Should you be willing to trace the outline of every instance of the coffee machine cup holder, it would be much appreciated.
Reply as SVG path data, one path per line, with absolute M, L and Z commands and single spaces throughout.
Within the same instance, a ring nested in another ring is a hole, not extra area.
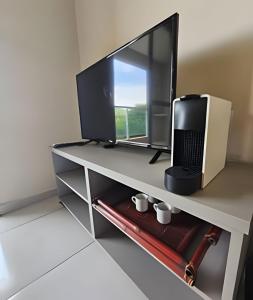
M 168 190 L 176 194 L 185 195 L 189 195 L 193 193 L 201 188 L 202 173 L 200 169 L 200 168 L 189 167 L 179 166 L 174 166 L 165 170 L 164 184 L 167 189 Z

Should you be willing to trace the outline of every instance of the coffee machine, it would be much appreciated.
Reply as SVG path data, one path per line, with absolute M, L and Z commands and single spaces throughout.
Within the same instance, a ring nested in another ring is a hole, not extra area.
M 205 187 L 225 166 L 226 155 L 229 127 L 231 115 L 231 103 L 232 102 L 205 94 L 203 95 L 189 95 L 175 99 L 173 103 L 172 124 L 172 130 L 171 167 L 165 171 L 165 176 L 164 183 L 167 190 L 177 194 L 185 195 L 189 195 L 198 190 Z

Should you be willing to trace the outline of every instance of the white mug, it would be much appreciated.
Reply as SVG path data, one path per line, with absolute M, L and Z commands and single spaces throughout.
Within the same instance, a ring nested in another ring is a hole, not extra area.
M 159 203 L 155 203 L 153 206 L 153 207 L 156 212 L 157 216 L 157 221 L 162 224 L 169 224 L 171 221 L 171 207 L 170 205 L 163 202 Z
M 171 213 L 173 214 L 177 214 L 181 212 L 181 210 L 175 207 L 171 207 Z
M 149 195 L 148 197 L 148 201 L 153 204 L 153 203 L 157 203 L 159 201 L 154 197 Z
M 140 212 L 144 212 L 148 210 L 148 195 L 142 193 L 138 193 L 140 194 L 137 194 L 131 198 L 132 202 L 135 203 L 136 209 L 136 210 Z

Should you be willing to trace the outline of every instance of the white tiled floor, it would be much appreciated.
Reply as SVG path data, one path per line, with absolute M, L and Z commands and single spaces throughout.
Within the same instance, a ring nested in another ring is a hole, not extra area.
M 109 256 L 75 220 L 66 210 L 59 205 L 56 196 L 47 200 L 0 217 L 0 300 L 10 299 L 19 300 L 46 300 L 111 299 L 147 299 L 144 295 Z
M 11 298 L 13 300 L 21 300 L 34 299 L 38 300 L 51 299 L 73 299 L 77 300 L 90 299 L 113 299 L 118 300 L 141 299 L 146 299 L 144 295 L 131 283 L 128 278 L 111 259 L 97 243 L 93 243 L 64 263 L 27 287 Z
M 16 227 L 36 219 L 47 214 L 63 207 L 59 204 L 59 198 L 56 196 L 36 203 L 18 210 L 1 217 L 0 218 L 0 233 L 5 232 Z

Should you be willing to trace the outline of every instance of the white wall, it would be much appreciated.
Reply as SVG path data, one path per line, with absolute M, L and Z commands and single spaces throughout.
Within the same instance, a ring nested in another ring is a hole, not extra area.
M 92 64 L 111 52 L 115 49 L 115 44 L 116 32 L 114 24 L 115 22 L 115 0 L 76 0 L 76 11 L 77 27 L 78 37 L 80 56 L 81 70 Z
M 80 138 L 79 120 L 76 96 L 75 75 L 79 69 L 79 59 L 76 26 L 74 1 L 66 0 L 0 0 L 0 134 L 1 138 L 0 151 L 0 203 L 17 200 L 38 194 L 55 188 L 55 180 L 53 174 L 49 144 Z
M 217 0 L 209 1 L 197 0 L 193 1 L 185 0 L 109 0 L 105 1 L 77 0 L 78 20 L 83 20 L 78 25 L 78 32 L 82 32 L 81 39 L 79 33 L 80 51 L 82 67 L 92 64 L 112 50 L 117 48 L 177 11 L 180 15 L 179 41 L 178 85 L 177 90 L 179 96 L 189 93 L 209 93 L 232 101 L 234 110 L 231 135 L 229 141 L 229 158 L 249 161 L 253 161 L 253 55 L 253 20 L 252 16 L 253 4 L 251 0 L 238 1 L 224 0 Z M 80 3 L 85 3 L 85 8 L 80 10 Z

